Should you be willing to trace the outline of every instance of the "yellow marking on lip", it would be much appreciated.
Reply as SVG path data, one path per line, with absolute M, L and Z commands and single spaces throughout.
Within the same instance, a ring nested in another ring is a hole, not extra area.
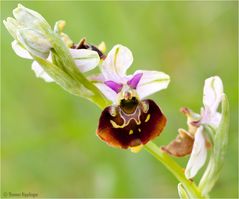
M 132 147 L 130 147 L 131 152 L 136 153 L 138 153 L 143 147 L 142 143 L 141 145 L 136 146 Z
M 148 114 L 145 120 L 145 122 L 148 122 L 150 119 L 150 114 Z
M 111 125 L 112 123 L 113 128 L 124 128 L 126 125 L 125 124 L 121 125 L 119 125 L 115 122 L 112 120 L 110 120 Z
M 125 124 L 125 123 L 121 125 L 118 125 L 115 121 L 111 120 L 110 121 L 111 125 L 112 123 L 113 128 L 120 129 L 118 128 L 122 129 L 128 125 L 129 124 Z
M 132 129 L 129 131 L 129 135 L 133 134 L 133 130 Z

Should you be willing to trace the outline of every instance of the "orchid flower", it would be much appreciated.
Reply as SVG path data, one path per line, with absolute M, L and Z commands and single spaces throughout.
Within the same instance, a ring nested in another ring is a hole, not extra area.
M 218 128 L 221 117 L 221 113 L 217 111 L 218 107 L 222 100 L 223 94 L 223 85 L 221 80 L 218 76 L 214 76 L 209 78 L 205 80 L 203 96 L 203 103 L 204 107 L 201 108 L 201 113 L 199 114 L 195 113 L 187 108 L 183 108 L 182 111 L 187 117 L 188 131 L 183 129 L 179 129 L 179 134 L 176 139 L 166 146 L 161 148 L 166 152 L 170 154 L 178 157 L 186 155 L 191 153 L 185 172 L 186 177 L 189 179 L 193 178 L 205 163 L 207 158 L 207 148 L 211 147 L 207 138 L 204 133 L 205 129 L 205 125 L 209 126 L 215 130 Z
M 126 71 L 131 65 L 133 61 L 133 56 L 131 52 L 127 47 L 120 45 L 115 45 L 102 63 L 101 68 L 101 75 L 92 78 L 96 85 L 108 99 L 112 101 L 113 105 L 106 107 L 103 111 L 101 115 L 97 131 L 97 135 L 111 146 L 122 148 L 135 147 L 146 143 L 157 136 L 161 133 L 166 123 L 166 118 L 154 101 L 150 100 L 144 100 L 144 98 L 167 87 L 170 81 L 170 79 L 168 75 L 162 72 L 154 71 L 138 70 L 132 75 L 126 75 Z

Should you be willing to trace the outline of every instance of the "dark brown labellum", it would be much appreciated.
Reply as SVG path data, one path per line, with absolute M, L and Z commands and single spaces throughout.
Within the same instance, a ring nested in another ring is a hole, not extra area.
M 161 111 L 154 101 L 148 100 L 139 101 L 134 97 L 129 100 L 122 99 L 119 106 L 110 106 L 105 108 L 102 113 L 100 118 L 98 127 L 97 134 L 102 140 L 106 142 L 110 145 L 115 147 L 124 148 L 133 147 L 141 144 L 145 144 L 159 135 L 162 131 L 166 124 L 166 118 Z

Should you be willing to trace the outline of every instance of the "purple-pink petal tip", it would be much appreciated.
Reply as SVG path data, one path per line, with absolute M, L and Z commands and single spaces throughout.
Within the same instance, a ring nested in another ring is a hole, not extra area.
M 103 82 L 106 84 L 106 85 L 117 93 L 119 93 L 121 90 L 123 86 L 123 84 L 120 84 L 110 80 L 108 81 Z
M 140 80 L 143 75 L 143 73 L 139 73 L 135 75 L 126 83 L 131 87 L 131 88 L 136 89 L 138 84 Z

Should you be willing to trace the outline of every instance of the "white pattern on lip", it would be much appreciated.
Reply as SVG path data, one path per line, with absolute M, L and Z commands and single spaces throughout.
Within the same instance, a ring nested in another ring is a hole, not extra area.
M 141 123 L 140 119 L 141 113 L 141 106 L 139 105 L 138 104 L 134 112 L 132 113 L 125 113 L 119 106 L 119 113 L 120 117 L 123 121 L 123 124 L 121 125 L 115 124 L 117 123 L 112 120 L 110 120 L 111 123 L 114 128 L 123 128 L 129 125 L 130 121 L 133 120 L 135 121 L 137 125 L 140 125 Z

